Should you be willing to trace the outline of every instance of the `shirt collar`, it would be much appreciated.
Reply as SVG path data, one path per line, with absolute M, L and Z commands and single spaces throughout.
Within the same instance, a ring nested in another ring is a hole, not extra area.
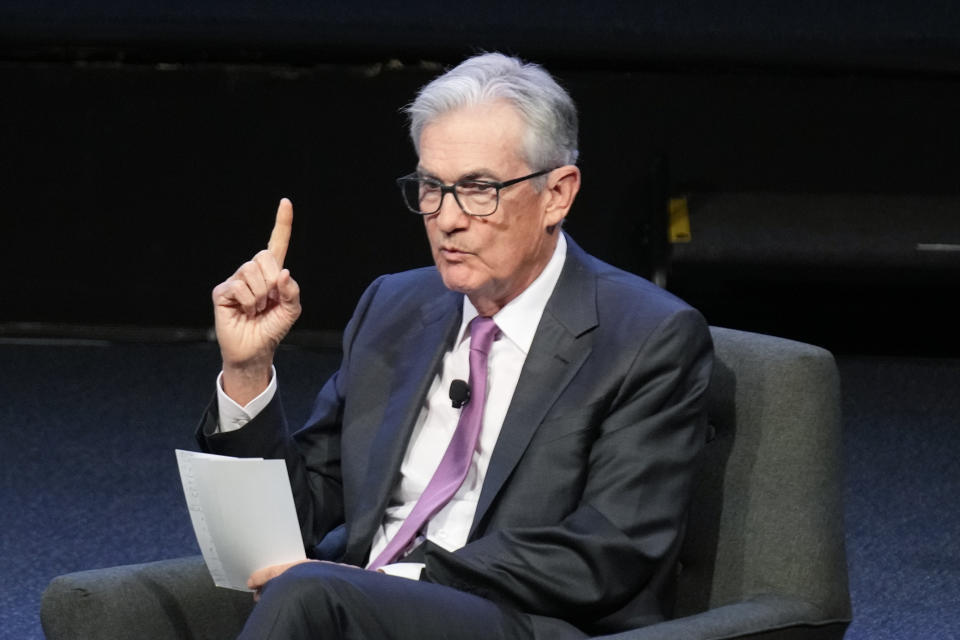
M 534 281 L 522 292 L 496 313 L 493 318 L 504 337 L 514 343 L 525 355 L 528 353 L 545 307 L 558 281 L 565 262 L 567 250 L 567 243 L 561 231 L 554 251 L 547 265 Z M 456 344 L 464 339 L 470 322 L 479 314 L 467 296 L 464 295 L 462 320 Z

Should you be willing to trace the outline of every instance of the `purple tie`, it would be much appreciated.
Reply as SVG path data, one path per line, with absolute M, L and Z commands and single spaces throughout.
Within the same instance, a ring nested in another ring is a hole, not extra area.
M 471 336 L 469 358 L 470 369 L 469 374 L 470 400 L 462 410 L 458 424 L 450 443 L 437 469 L 411 512 L 385 548 L 368 568 L 374 570 L 391 563 L 401 556 L 427 521 L 431 518 L 454 496 L 466 477 L 476 448 L 481 426 L 487 386 L 487 359 L 490 348 L 498 333 L 498 329 L 492 318 L 479 316 L 471 321 L 470 330 Z

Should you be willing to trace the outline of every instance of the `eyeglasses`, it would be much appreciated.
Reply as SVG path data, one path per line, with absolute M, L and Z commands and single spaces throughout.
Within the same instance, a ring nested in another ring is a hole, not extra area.
M 547 174 L 554 169 L 546 169 L 503 182 L 490 181 L 471 178 L 463 178 L 448 186 L 438 180 L 422 176 L 415 172 L 397 179 L 397 183 L 401 190 L 406 205 L 410 211 L 420 215 L 430 215 L 439 211 L 444 197 L 447 193 L 451 193 L 463 212 L 474 217 L 485 217 L 495 213 L 499 204 L 501 190 L 518 183 Z

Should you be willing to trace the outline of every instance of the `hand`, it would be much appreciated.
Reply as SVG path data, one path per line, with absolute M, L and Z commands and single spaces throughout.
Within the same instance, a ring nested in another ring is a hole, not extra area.
M 329 564 L 339 564 L 322 561 L 310 559 L 305 559 L 267 567 L 254 571 L 249 578 L 247 582 L 247 587 L 254 590 L 254 600 L 259 601 L 260 594 L 266 583 L 275 578 L 294 566 L 308 562 L 323 562 Z M 361 569 L 353 565 L 341 564 L 339 565 L 355 569 Z
M 279 205 L 274 226 L 267 249 L 259 252 L 212 292 L 217 337 L 223 361 L 223 390 L 239 404 L 244 405 L 265 389 L 270 380 L 270 371 L 275 350 L 301 313 L 299 287 L 283 264 L 289 244 L 292 229 L 293 211 L 291 202 L 284 197 Z
M 293 566 L 307 562 L 315 562 L 315 560 L 305 559 L 267 567 L 254 571 L 248 579 L 247 583 L 247 587 L 254 590 L 254 600 L 259 602 L 260 593 L 267 582 L 280 575 Z

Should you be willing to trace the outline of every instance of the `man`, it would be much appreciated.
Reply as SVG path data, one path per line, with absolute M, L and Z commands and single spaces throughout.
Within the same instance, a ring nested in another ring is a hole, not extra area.
M 427 85 L 410 107 L 411 135 L 420 158 L 416 173 L 399 180 L 407 206 L 422 216 L 436 266 L 379 278 L 364 294 L 344 334 L 342 367 L 321 390 L 305 428 L 288 437 L 272 365 L 274 350 L 300 314 L 299 288 L 283 264 L 292 226 L 292 204 L 282 200 L 268 247 L 213 290 L 217 333 L 224 362 L 217 395 L 197 435 L 206 449 L 226 455 L 285 458 L 310 562 L 257 570 L 249 581 L 260 597 L 241 637 L 312 638 L 577 638 L 649 624 L 665 617 L 695 462 L 705 436 L 703 401 L 711 367 L 711 343 L 705 321 L 695 310 L 646 281 L 587 256 L 560 228 L 581 185 L 576 160 L 576 111 L 570 98 L 543 69 L 499 54 L 485 54 L 468 60 Z M 468 451 L 455 479 L 439 481 L 458 447 Z M 453 491 L 429 507 L 437 483 Z

